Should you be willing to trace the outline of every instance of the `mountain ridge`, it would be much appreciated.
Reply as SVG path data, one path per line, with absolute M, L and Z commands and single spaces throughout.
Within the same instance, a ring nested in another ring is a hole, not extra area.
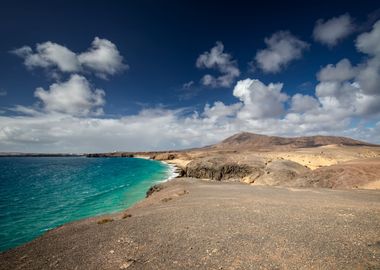
M 378 145 L 365 142 L 353 139 L 347 137 L 333 136 L 317 135 L 311 136 L 289 137 L 271 136 L 247 132 L 240 132 L 229 137 L 218 143 L 211 146 L 213 148 L 260 148 L 271 148 L 275 147 L 284 148 L 304 148 L 331 145 L 359 146 L 378 146 Z

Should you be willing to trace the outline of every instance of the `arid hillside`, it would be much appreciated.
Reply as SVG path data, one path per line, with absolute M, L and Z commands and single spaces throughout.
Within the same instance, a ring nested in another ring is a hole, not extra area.
M 329 145 L 361 146 L 374 146 L 371 144 L 349 138 L 344 137 L 326 136 L 320 136 L 298 137 L 291 138 L 272 136 L 262 135 L 251 133 L 246 132 L 242 132 L 228 138 L 224 140 L 220 143 L 214 145 L 210 148 L 219 149 L 242 149 L 257 150 L 274 149 L 278 150 L 282 149 L 285 150 L 295 148 L 302 148 L 315 147 Z
M 380 146 L 343 137 L 325 136 L 319 136 L 288 138 L 269 136 L 243 132 L 230 137 L 217 144 L 202 148 L 185 151 L 175 151 L 159 153 L 141 153 L 139 155 L 175 164 L 179 168 L 180 176 L 183 176 L 224 181 L 238 181 L 256 185 L 267 185 L 303 187 L 349 188 L 378 189 L 380 180 Z
M 344 137 L 326 136 L 317 136 L 286 138 L 282 137 L 261 135 L 245 132 L 240 132 L 216 144 L 199 148 L 177 151 L 147 152 L 121 152 L 88 154 L 92 157 L 138 157 L 155 159 L 176 165 L 180 177 L 190 177 L 213 180 L 235 182 L 242 182 L 253 185 L 290 186 L 295 187 L 318 187 L 342 189 L 358 188 L 363 189 L 380 189 L 380 145 L 373 144 Z

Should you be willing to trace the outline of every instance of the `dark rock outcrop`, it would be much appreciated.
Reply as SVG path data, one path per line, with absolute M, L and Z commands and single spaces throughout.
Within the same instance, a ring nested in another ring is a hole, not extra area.
M 86 157 L 98 158 L 103 157 L 126 157 L 133 158 L 134 156 L 134 154 L 133 153 L 125 152 L 113 152 L 109 153 L 94 153 L 86 154 Z
M 163 186 L 161 184 L 157 184 L 152 186 L 151 186 L 146 193 L 146 198 L 147 198 L 153 194 L 153 193 L 158 192 L 163 189 Z
M 218 157 L 202 158 L 196 159 L 188 164 L 185 170 L 187 177 L 216 180 L 221 181 L 238 181 L 248 183 L 250 184 L 255 183 L 271 185 L 286 185 L 291 184 L 297 178 L 310 172 L 311 170 L 295 162 L 287 160 L 278 160 L 266 162 L 260 158 L 237 162 L 233 157 L 217 156 Z
M 221 157 L 202 158 L 191 161 L 186 167 L 186 176 L 189 177 L 199 178 L 203 178 L 221 181 L 224 180 L 230 180 L 241 181 L 245 177 L 252 175 L 260 174 L 264 167 L 264 162 L 258 162 L 255 164 L 250 165 L 250 164 L 234 162 L 233 160 L 229 160 L 228 158 L 219 156 Z
M 172 160 L 178 157 L 177 156 L 177 155 L 173 153 L 159 153 L 150 157 L 155 160 Z

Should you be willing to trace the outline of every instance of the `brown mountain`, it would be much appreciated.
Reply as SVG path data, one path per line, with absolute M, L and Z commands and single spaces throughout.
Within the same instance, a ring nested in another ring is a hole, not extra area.
M 359 146 L 376 146 L 372 144 L 356 140 L 350 138 L 333 136 L 316 136 L 290 137 L 283 137 L 262 135 L 246 132 L 241 132 L 230 137 L 224 140 L 220 143 L 211 146 L 211 148 L 222 149 L 230 148 L 242 150 L 247 149 L 247 150 L 256 149 L 270 149 L 277 148 L 281 149 L 302 148 L 315 147 L 327 145 L 336 145 Z

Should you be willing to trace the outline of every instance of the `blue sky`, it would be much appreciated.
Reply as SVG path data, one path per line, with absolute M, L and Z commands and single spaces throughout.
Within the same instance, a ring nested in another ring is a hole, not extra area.
M 0 112 L 0 151 L 77 152 L 124 150 L 145 150 L 192 147 L 216 142 L 236 132 L 244 131 L 287 136 L 319 134 L 344 135 L 379 143 L 380 81 L 380 53 L 375 42 L 380 28 L 375 26 L 380 17 L 379 5 L 374 1 L 346 1 L 343 6 L 340 1 L 291 1 L 256 3 L 233 1 L 221 4 L 211 1 L 140 1 L 125 3 L 118 1 L 81 1 L 58 1 L 53 4 L 49 1 L 3 1 L 0 13 Z

